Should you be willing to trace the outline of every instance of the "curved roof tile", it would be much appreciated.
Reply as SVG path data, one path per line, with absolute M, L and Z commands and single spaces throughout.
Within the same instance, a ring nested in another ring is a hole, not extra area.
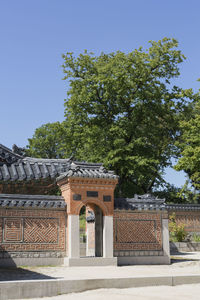
M 105 178 L 114 179 L 119 178 L 112 171 L 108 171 L 99 163 L 92 163 L 73 161 L 69 159 L 48 159 L 27 157 L 23 157 L 13 152 L 8 148 L 0 144 L 0 181 L 26 181 L 43 178 L 54 178 L 58 177 L 58 180 L 63 178 L 72 176 L 75 177 Z M 6 160 L 1 159 L 3 156 L 14 157 L 14 159 Z
M 59 209 L 65 209 L 66 205 L 66 204 L 63 197 L 61 196 L 32 195 L 4 194 L 0 194 L 0 207 L 7 208 L 11 207 L 22 208 L 34 208 Z
M 143 194 L 145 195 L 134 195 L 134 198 L 115 198 L 114 201 L 114 207 L 115 209 L 134 210 L 166 210 L 167 208 L 166 204 L 165 203 L 165 199 L 161 199 L 157 198 L 152 195 L 148 194 Z

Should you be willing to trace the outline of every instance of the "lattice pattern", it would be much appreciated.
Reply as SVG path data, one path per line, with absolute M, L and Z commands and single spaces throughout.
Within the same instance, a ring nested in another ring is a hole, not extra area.
M 24 221 L 24 242 L 27 243 L 57 243 L 58 237 L 58 220 L 56 219 L 45 219 L 29 218 L 25 218 Z
M 115 212 L 114 215 L 114 250 L 125 251 L 154 251 L 154 250 L 158 251 L 162 250 L 162 230 L 161 215 L 153 213 L 146 212 L 142 213 L 132 212 Z
M 199 232 L 200 230 L 200 226 L 199 215 L 195 214 L 189 214 L 185 215 L 187 214 L 182 215 L 176 214 L 176 220 L 177 224 L 183 224 L 185 225 L 185 229 L 188 231 L 195 231 Z
M 116 237 L 116 242 L 121 243 L 155 243 L 156 241 L 156 225 L 154 220 L 131 220 L 133 219 L 125 220 L 119 220 L 121 219 L 117 220 Z
M 8 218 L 4 220 L 4 242 L 18 242 L 22 241 L 22 227 L 23 227 L 22 223 L 22 219 L 20 218 Z

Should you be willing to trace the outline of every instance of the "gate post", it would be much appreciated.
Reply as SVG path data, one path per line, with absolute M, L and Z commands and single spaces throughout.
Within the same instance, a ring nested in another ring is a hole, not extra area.
M 80 256 L 80 250 L 79 231 L 79 215 L 68 215 L 68 257 L 71 258 L 79 258 Z
M 108 258 L 113 258 L 113 216 L 104 216 L 103 219 L 103 257 Z

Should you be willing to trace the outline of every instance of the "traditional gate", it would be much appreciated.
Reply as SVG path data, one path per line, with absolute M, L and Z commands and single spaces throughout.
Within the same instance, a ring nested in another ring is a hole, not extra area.
M 114 190 L 118 180 L 118 177 L 111 172 L 107 171 L 100 165 L 81 163 L 72 163 L 70 170 L 57 178 L 57 183 L 61 189 L 64 198 L 67 204 L 68 226 L 67 230 L 68 232 L 68 256 L 65 260 L 67 265 L 98 265 L 117 264 L 117 260 L 113 256 L 113 224 L 114 202 Z M 80 258 L 79 239 L 79 213 L 83 205 L 88 205 L 95 213 L 95 251 L 96 257 L 86 258 Z

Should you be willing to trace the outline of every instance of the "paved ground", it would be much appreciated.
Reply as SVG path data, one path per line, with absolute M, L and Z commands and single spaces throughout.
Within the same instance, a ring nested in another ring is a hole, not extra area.
M 11 280 L 50 279 L 61 278 L 71 280 L 75 279 L 110 278 L 125 278 L 130 277 L 167 276 L 200 274 L 200 252 L 193 253 L 183 253 L 179 255 L 174 255 L 172 258 L 172 265 L 140 266 L 108 267 L 72 267 L 68 268 L 63 266 L 57 267 L 27 267 L 15 269 L 0 269 L 0 281 Z M 135 288 L 123 289 L 102 289 L 58 296 L 41 298 L 44 300 L 76 300 L 80 299 L 95 300 L 101 299 L 105 297 L 109 300 L 115 299 L 116 300 L 121 299 L 125 300 L 132 299 L 150 299 L 155 299 L 153 300 L 161 299 L 172 300 L 185 299 L 196 300 L 200 299 L 200 284 L 194 285 L 184 285 L 173 287 L 162 286 L 156 287 Z
M 27 267 L 14 269 L 0 268 L 0 281 L 14 280 L 18 280 L 53 279 L 59 278 L 72 280 L 73 279 L 85 279 L 108 278 L 112 278 L 140 276 L 143 277 L 165 275 L 163 276 L 180 275 L 187 275 L 196 274 L 200 275 L 200 252 L 193 252 L 191 253 L 186 253 L 172 256 L 172 265 L 163 265 L 143 266 L 145 265 L 137 266 L 131 266 L 115 267 L 111 266 L 103 267 L 70 267 L 70 268 L 62 266 L 52 267 L 48 266 L 38 267 Z
M 183 300 L 185 299 L 196 300 L 200 299 L 200 284 L 195 284 L 197 285 L 191 284 L 193 285 L 182 285 L 174 287 L 163 286 L 155 287 L 136 288 L 120 289 L 103 289 L 88 291 L 81 293 L 74 293 L 70 294 L 51 297 L 37 298 L 31 299 L 34 300 L 92 300 L 100 300 L 104 299 L 113 300 L 168 300 Z
M 136 277 L 160 276 L 191 275 L 200 275 L 200 260 L 176 259 L 171 265 L 135 266 L 131 266 L 115 267 L 111 266 L 101 267 L 70 267 L 70 268 L 61 266 L 53 267 L 48 266 L 40 267 L 9 268 L 0 268 L 0 281 L 20 280 L 55 279 L 66 279 L 70 280 L 77 279 L 87 279 L 110 278 L 121 278 Z

